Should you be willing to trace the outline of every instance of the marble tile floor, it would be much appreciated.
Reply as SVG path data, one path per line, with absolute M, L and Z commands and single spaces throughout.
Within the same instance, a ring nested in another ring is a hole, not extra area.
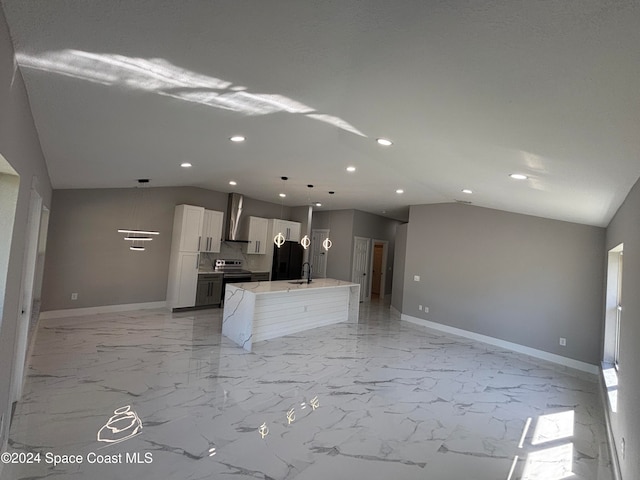
M 382 302 L 361 305 L 359 324 L 343 323 L 258 343 L 250 354 L 221 336 L 221 309 L 174 314 L 159 309 L 41 321 L 22 400 L 18 405 L 10 433 L 9 451 L 33 464 L 5 464 L 0 480 L 37 479 L 277 479 L 317 480 L 321 479 L 540 480 L 612 480 L 597 380 L 594 376 L 401 321 Z

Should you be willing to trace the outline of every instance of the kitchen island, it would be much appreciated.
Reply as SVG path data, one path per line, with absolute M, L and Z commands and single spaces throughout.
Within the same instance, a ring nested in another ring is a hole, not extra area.
M 318 327 L 346 321 L 357 322 L 359 309 L 359 284 L 327 278 L 320 278 L 308 283 L 304 281 L 282 281 L 226 284 L 223 317 L 222 334 L 246 350 L 251 352 L 253 343 L 287 335 Z

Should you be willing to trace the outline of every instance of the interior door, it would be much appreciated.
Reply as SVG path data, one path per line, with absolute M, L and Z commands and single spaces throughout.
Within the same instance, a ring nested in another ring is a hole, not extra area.
M 33 304 L 33 297 L 34 293 L 39 234 L 42 211 L 42 199 L 35 189 L 31 190 L 31 195 L 26 244 L 20 302 L 20 312 L 16 346 L 16 359 L 14 371 L 14 401 L 21 399 L 25 364 L 28 347 L 28 336 Z
M 374 246 L 373 258 L 372 273 L 372 280 L 371 293 L 380 296 L 381 292 L 381 284 L 383 269 L 384 268 L 382 262 L 384 250 L 384 245 L 380 243 L 375 243 Z
M 329 230 L 323 229 L 312 229 L 311 258 L 311 262 L 313 269 L 313 276 L 317 278 L 326 278 L 326 274 L 328 251 L 325 250 L 322 245 L 325 239 L 329 237 Z
M 360 284 L 360 301 L 368 300 L 370 298 L 369 285 L 367 275 L 369 263 L 371 239 L 360 237 L 354 237 L 353 263 L 352 276 L 352 282 Z

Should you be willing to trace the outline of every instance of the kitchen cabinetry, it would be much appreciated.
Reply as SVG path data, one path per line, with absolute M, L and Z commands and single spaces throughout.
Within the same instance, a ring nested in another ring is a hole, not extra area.
M 264 254 L 267 252 L 268 232 L 268 220 L 264 218 L 250 216 L 248 219 L 248 235 L 247 254 Z
M 200 251 L 201 238 L 203 225 L 204 213 L 205 209 L 201 207 L 189 205 L 178 205 L 175 209 L 172 244 L 172 249 L 174 245 L 178 246 L 178 251 L 187 252 L 196 252 Z
M 190 205 L 177 205 L 175 209 L 167 289 L 167 306 L 172 309 L 191 307 L 195 306 L 198 283 L 198 272 L 200 256 L 200 252 L 219 252 L 222 232 L 222 212 L 206 210 L 202 207 Z
M 286 241 L 290 241 L 299 242 L 300 238 L 301 224 L 297 222 L 285 220 L 275 219 L 274 218 L 273 229 L 274 236 L 281 232 L 284 236 Z
M 220 252 L 223 223 L 223 213 L 218 211 L 204 210 L 203 215 L 202 231 L 201 236 L 200 251 L 205 252 Z
M 223 277 L 219 274 L 199 274 L 198 278 L 196 300 L 196 306 L 219 305 L 221 304 L 222 292 L 222 284 Z
M 179 252 L 177 256 L 177 266 L 174 274 L 175 280 L 173 288 L 174 290 L 174 297 L 171 308 L 180 308 L 194 306 L 195 302 L 198 275 L 199 253 L 189 252 Z

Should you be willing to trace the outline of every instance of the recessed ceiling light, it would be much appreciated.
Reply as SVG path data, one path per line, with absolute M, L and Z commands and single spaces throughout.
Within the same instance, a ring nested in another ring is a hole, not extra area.
M 463 189 L 462 192 L 466 194 L 472 194 L 473 192 L 472 190 L 468 189 Z
M 404 192 L 404 190 L 402 189 L 397 189 L 396 192 L 398 194 L 403 194 Z
M 376 140 L 378 144 L 385 146 L 390 146 L 394 143 L 393 142 L 387 139 L 383 138 L 377 138 Z
M 528 179 L 528 176 L 523 174 L 514 173 L 509 175 L 512 179 L 520 180 L 524 180 Z
M 323 205 L 319 202 L 316 202 L 315 205 L 316 207 L 320 207 Z
M 236 186 L 237 184 L 237 182 L 233 180 L 230 180 L 229 183 L 229 185 Z
M 192 167 L 192 164 L 188 162 L 182 162 L 180 166 L 184 168 L 187 168 Z
M 286 194 L 284 193 L 280 193 L 279 196 L 283 198 L 287 197 L 286 196 Z
M 245 141 L 245 137 L 241 135 L 235 135 L 229 138 L 233 142 L 241 142 Z
M 356 171 L 356 167 L 352 166 L 349 166 L 345 169 L 349 172 L 354 172 Z

